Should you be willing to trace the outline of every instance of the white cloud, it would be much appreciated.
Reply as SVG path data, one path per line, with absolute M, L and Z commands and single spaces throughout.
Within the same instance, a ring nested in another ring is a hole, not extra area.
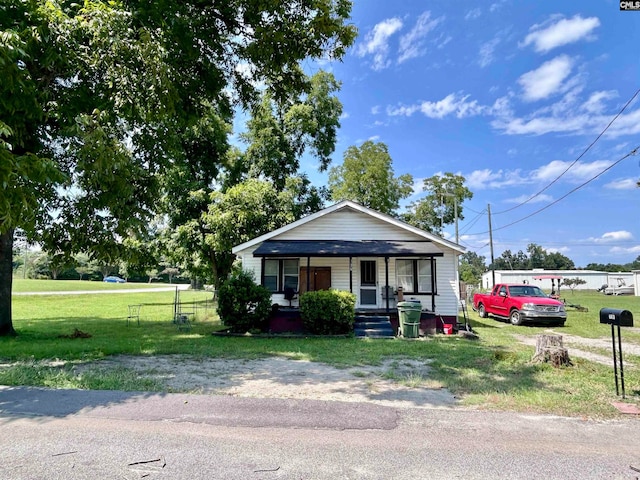
M 605 188 L 617 190 L 634 190 L 638 188 L 638 179 L 627 178 L 625 179 L 619 179 L 604 185 Z
M 472 20 L 477 18 L 481 16 L 481 12 L 482 13 L 480 8 L 475 8 L 469 11 L 468 11 L 464 18 L 466 19 L 464 20 Z
M 398 63 L 403 63 L 404 61 L 424 55 L 426 50 L 425 43 L 427 35 L 440 23 L 444 20 L 444 16 L 435 19 L 431 19 L 431 13 L 427 11 L 420 15 L 414 27 L 406 34 L 401 37 L 400 42 Z
M 500 188 L 528 183 L 530 183 L 526 178 L 522 176 L 520 170 L 514 170 L 510 171 L 506 170 L 501 170 L 495 171 L 488 169 L 481 170 L 476 170 L 468 174 L 464 175 L 468 187 L 473 190 L 481 190 L 491 188 Z
M 350 116 L 351 115 L 347 112 L 344 112 L 340 115 L 339 119 L 342 120 L 348 119 Z
M 610 243 L 622 241 L 626 241 L 633 240 L 633 236 L 630 232 L 623 230 L 617 231 L 604 233 L 601 237 L 592 237 L 588 240 L 599 244 L 606 243 Z
M 590 179 L 611 165 L 609 161 L 596 161 L 589 163 L 578 162 L 570 168 L 572 162 L 555 160 L 534 170 L 524 171 L 520 169 L 510 170 L 503 169 L 497 170 L 486 169 L 473 171 L 463 175 L 469 188 L 479 190 L 491 188 L 495 189 L 516 186 L 546 184 L 560 177 L 566 182 L 575 183 Z M 529 200 L 532 196 L 525 194 L 505 201 L 509 203 L 517 203 L 530 202 L 537 203 L 554 201 L 552 196 L 544 194 L 539 195 Z
M 617 97 L 618 95 L 616 91 L 599 91 L 592 93 L 587 101 L 582 105 L 582 109 L 589 113 L 596 114 L 600 114 L 604 112 L 605 108 L 603 102 Z
M 563 175 L 566 180 L 575 181 L 581 181 L 589 179 L 595 176 L 610 166 L 612 162 L 600 160 L 588 163 L 578 162 L 574 165 L 570 167 L 573 162 L 555 160 L 537 169 L 532 172 L 532 178 L 539 181 L 544 182 L 551 181 Z
M 546 98 L 560 90 L 565 79 L 570 75 L 574 61 L 566 55 L 561 55 L 543 64 L 537 69 L 524 74 L 517 80 L 524 90 L 523 95 L 525 101 L 534 101 Z
M 376 105 L 371 108 L 371 114 L 376 115 L 378 115 L 381 111 L 381 107 L 378 105 Z
M 566 254 L 570 252 L 571 252 L 571 248 L 566 246 L 564 247 L 550 247 L 545 250 L 549 253 L 557 253 Z
M 360 44 L 356 52 L 359 57 L 363 57 L 367 55 L 373 55 L 373 61 L 372 68 L 375 70 L 381 70 L 385 68 L 389 65 L 388 55 L 389 49 L 388 41 L 390 37 L 403 27 L 403 22 L 398 18 L 394 17 L 383 21 L 377 24 L 365 37 L 365 42 Z
M 437 48 L 440 49 L 444 48 L 445 46 L 453 40 L 453 37 L 449 36 L 450 35 L 441 34 L 435 41 Z
M 623 135 L 635 135 L 640 134 L 640 109 L 635 110 L 635 111 L 619 116 L 607 132 L 607 135 L 611 137 L 617 137 Z M 608 123 L 607 117 L 598 117 L 598 119 L 602 125 Z
M 468 101 L 469 95 L 453 94 L 453 93 L 440 100 L 434 102 L 430 101 L 425 101 L 421 103 L 407 106 L 391 107 L 387 107 L 387 114 L 391 116 L 410 116 L 419 111 L 429 118 L 437 119 L 441 119 L 449 115 L 454 115 L 458 118 L 462 118 L 484 114 L 488 111 L 487 107 L 479 105 L 477 101 Z
M 593 39 L 592 31 L 600 25 L 600 20 L 596 17 L 583 18 L 579 15 L 575 15 L 572 19 L 562 19 L 545 28 L 541 25 L 535 25 L 531 27 L 532 32 L 528 34 L 521 46 L 527 46 L 533 43 L 535 52 L 545 53 L 557 47 L 576 42 L 583 39 Z
M 500 42 L 500 39 L 496 37 L 492 40 L 483 44 L 480 48 L 479 55 L 478 64 L 483 68 L 493 63 L 494 59 L 494 53 L 495 49 Z

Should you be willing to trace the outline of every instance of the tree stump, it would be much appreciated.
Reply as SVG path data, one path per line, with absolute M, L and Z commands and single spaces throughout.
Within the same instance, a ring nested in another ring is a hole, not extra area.
M 551 363 L 554 367 L 567 366 L 571 366 L 573 365 L 569 357 L 567 349 L 563 347 L 563 343 L 562 336 L 556 335 L 543 334 L 537 336 L 536 346 L 536 350 L 532 360 L 533 363 Z

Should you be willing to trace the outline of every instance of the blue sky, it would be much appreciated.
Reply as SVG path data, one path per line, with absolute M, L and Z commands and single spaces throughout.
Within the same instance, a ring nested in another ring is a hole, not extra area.
M 640 155 L 623 158 L 640 145 L 640 94 L 624 110 L 595 144 L 591 145 L 640 88 L 640 12 L 620 12 L 618 1 L 506 1 L 484 2 L 355 0 L 351 19 L 360 31 L 357 41 L 342 61 L 322 64 L 342 82 L 340 96 L 344 109 L 333 165 L 341 164 L 345 149 L 369 139 L 388 145 L 396 175 L 411 173 L 416 180 L 416 194 L 410 200 L 418 200 L 423 179 L 445 171 L 463 175 L 475 197 L 464 204 L 464 219 L 459 222 L 460 243 L 471 251 L 490 258 L 487 206 L 491 205 L 495 258 L 508 248 L 514 253 L 532 243 L 568 256 L 579 267 L 592 263 L 629 263 L 640 255 L 640 189 L 635 186 L 640 177 Z M 327 180 L 309 162 L 304 167 L 317 185 Z M 454 239 L 454 226 L 445 229 L 445 238 Z

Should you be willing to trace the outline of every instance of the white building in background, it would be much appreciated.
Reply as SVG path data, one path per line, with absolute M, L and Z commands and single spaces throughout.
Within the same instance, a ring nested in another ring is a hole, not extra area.
M 546 291 L 551 289 L 551 279 L 536 280 L 534 277 L 541 276 L 561 276 L 563 281 L 568 279 L 579 278 L 586 281 L 586 283 L 575 287 L 576 290 L 595 290 L 600 288 L 605 285 L 616 286 L 622 282 L 628 286 L 635 285 L 635 295 L 640 297 L 640 271 L 626 272 L 610 272 L 587 270 L 554 270 L 535 269 L 531 270 L 496 270 L 495 272 L 489 271 L 485 272 L 482 277 L 482 288 L 488 290 L 492 288 L 494 282 L 493 277 L 495 273 L 495 283 L 521 283 L 525 282 L 539 287 Z M 562 284 L 560 288 L 562 291 Z

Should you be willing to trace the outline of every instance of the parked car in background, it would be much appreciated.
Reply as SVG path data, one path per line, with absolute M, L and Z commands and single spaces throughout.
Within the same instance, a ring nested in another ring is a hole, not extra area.
M 564 303 L 548 296 L 537 286 L 526 284 L 496 284 L 490 294 L 475 293 L 473 297 L 473 307 L 482 319 L 490 315 L 498 318 L 507 319 L 514 325 L 520 325 L 524 323 L 542 323 L 563 326 L 567 316 Z
M 104 277 L 103 281 L 109 283 L 126 283 L 126 280 L 121 278 L 117 276 L 106 276 L 108 277 Z

